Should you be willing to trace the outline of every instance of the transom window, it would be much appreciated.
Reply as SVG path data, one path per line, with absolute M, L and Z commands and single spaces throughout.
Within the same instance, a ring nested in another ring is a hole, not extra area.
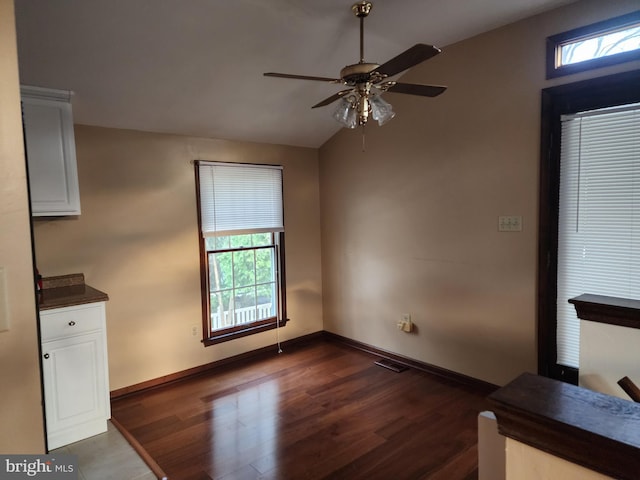
M 286 323 L 284 276 L 284 233 L 282 195 L 282 168 L 277 166 L 221 163 L 198 161 L 196 165 L 196 178 L 200 228 L 201 278 L 204 344 L 209 345 L 282 326 Z
M 547 38 L 547 78 L 570 74 L 623 62 L 640 59 L 640 11 L 576 29 Z

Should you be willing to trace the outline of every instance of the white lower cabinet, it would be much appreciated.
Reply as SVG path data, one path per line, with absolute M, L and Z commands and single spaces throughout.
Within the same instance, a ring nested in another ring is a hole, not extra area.
M 106 338 L 105 301 L 89 304 L 45 310 L 40 313 L 41 327 L 46 420 L 49 450 L 54 449 L 103 432 L 107 430 L 107 421 L 110 417 L 110 408 Z

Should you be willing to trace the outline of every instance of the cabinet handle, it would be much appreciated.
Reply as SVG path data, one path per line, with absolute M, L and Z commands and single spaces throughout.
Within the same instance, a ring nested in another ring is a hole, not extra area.
M 50 356 L 47 352 L 45 355 L 44 353 L 44 358 L 47 359 L 51 358 L 50 357 Z
M 75 326 L 76 324 L 76 322 L 75 321 L 71 321 L 67 324 L 70 326 Z

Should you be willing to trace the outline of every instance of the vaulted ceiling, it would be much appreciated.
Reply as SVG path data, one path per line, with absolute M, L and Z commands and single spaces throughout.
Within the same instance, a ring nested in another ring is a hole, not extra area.
M 261 73 L 271 71 L 337 77 L 341 68 L 359 60 L 359 25 L 351 10 L 352 0 L 15 0 L 21 84 L 72 90 L 75 123 L 209 137 L 312 147 L 319 147 L 341 127 L 331 117 L 331 106 L 313 110 L 309 107 L 342 88 L 338 85 L 264 77 Z M 365 22 L 365 60 L 380 64 L 418 42 L 443 47 L 443 56 L 449 44 L 576 0 L 374 0 L 373 10 Z

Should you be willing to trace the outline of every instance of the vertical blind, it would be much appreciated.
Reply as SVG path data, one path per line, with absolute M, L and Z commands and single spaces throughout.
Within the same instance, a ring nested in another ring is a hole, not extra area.
M 557 363 L 571 367 L 579 368 L 579 321 L 569 299 L 585 293 L 635 299 L 640 299 L 640 103 L 567 115 L 561 117 L 562 127 L 558 246 L 557 305 Z
M 234 234 L 284 231 L 282 199 L 282 167 L 276 166 L 198 162 L 201 217 L 201 227 L 203 236 L 233 235 Z

